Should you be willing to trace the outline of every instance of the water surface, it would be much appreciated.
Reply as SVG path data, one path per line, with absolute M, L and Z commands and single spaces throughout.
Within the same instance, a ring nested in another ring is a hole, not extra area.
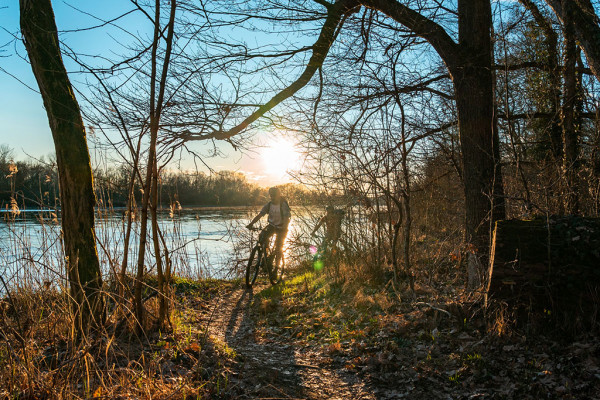
M 159 224 L 175 273 L 196 278 L 203 277 L 233 278 L 240 275 L 244 268 L 251 241 L 258 236 L 243 228 L 259 210 L 258 208 L 204 208 L 184 210 L 173 215 L 162 211 L 159 216 Z M 9 284 L 54 282 L 57 276 L 64 278 L 62 245 L 60 233 L 60 216 L 51 211 L 27 210 L 15 216 L 6 212 L 0 213 L 0 273 Z M 124 252 L 126 220 L 122 209 L 109 212 L 98 212 L 96 220 L 97 247 L 104 275 L 120 270 Z M 139 232 L 139 222 L 135 221 L 133 226 L 128 254 L 128 271 L 132 273 L 137 259 Z M 155 267 L 155 260 L 152 246 L 148 246 L 145 262 L 148 270 L 152 271 Z M 293 219 L 288 237 L 293 236 L 298 226 Z

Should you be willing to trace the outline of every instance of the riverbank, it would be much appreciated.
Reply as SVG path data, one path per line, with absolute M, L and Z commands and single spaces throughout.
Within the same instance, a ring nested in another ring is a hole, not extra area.
M 191 278 L 223 278 L 236 276 L 244 258 L 249 254 L 251 234 L 245 227 L 258 210 L 250 207 L 209 207 L 181 211 L 171 216 L 166 210 L 159 213 L 158 223 L 170 256 L 174 273 Z M 60 266 L 64 264 L 64 257 L 62 253 L 60 216 L 52 213 L 24 212 L 7 220 L 0 216 L 0 268 L 9 286 L 18 285 L 26 277 L 31 281 L 47 281 L 58 282 L 66 276 Z M 114 274 L 115 264 L 122 262 L 127 234 L 127 220 L 120 211 L 101 212 L 96 220 L 96 236 L 101 269 L 106 278 Z M 128 260 L 138 260 L 140 225 L 137 221 L 132 224 L 128 250 Z M 299 218 L 290 225 L 290 238 L 303 228 Z M 146 264 L 151 272 L 154 268 L 155 261 L 149 252 L 146 256 Z
M 224 291 L 238 284 L 234 281 L 208 280 L 199 281 L 177 278 L 172 282 L 171 315 L 165 332 L 152 327 L 152 322 L 156 319 L 157 303 L 155 296 L 145 294 L 147 317 L 145 334 L 137 336 L 131 323 L 132 317 L 126 302 L 117 310 L 109 300 L 117 295 L 108 288 L 105 294 L 108 300 L 108 318 L 103 330 L 77 340 L 71 336 L 72 314 L 69 310 L 66 293 L 51 288 L 31 291 L 22 288 L 11 292 L 0 301 L 0 398 L 52 399 L 103 398 L 213 398 L 224 390 L 226 377 L 225 367 L 231 355 L 207 336 L 207 326 L 189 317 L 192 312 L 211 308 L 211 304 Z M 149 293 L 154 282 L 150 278 L 145 285 Z
M 289 277 L 283 284 L 273 287 L 263 282 L 250 291 L 237 281 L 178 279 L 174 281 L 172 310 L 168 331 L 149 330 L 146 336 L 135 336 L 131 328 L 118 327 L 118 320 L 110 320 L 104 333 L 77 343 L 69 340 L 69 318 L 64 297 L 50 290 L 43 293 L 15 293 L 2 301 L 2 337 L 0 341 L 0 396 L 24 398 L 206 398 L 402 399 L 523 398 L 595 398 L 600 392 L 599 343 L 596 337 L 584 336 L 567 343 L 539 335 L 528 335 L 508 328 L 507 322 L 486 320 L 473 300 L 460 287 L 448 287 L 444 292 L 419 285 L 414 292 L 389 284 L 385 287 L 371 286 L 363 280 L 341 281 L 326 273 L 302 270 Z M 151 316 L 156 309 L 151 298 L 146 304 Z

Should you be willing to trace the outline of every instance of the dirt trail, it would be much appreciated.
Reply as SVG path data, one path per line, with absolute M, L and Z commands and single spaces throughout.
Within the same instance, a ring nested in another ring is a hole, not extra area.
M 235 289 L 214 300 L 204 319 L 210 321 L 209 334 L 212 340 L 223 341 L 238 354 L 229 382 L 233 398 L 274 399 L 373 399 L 383 398 L 372 393 L 358 375 L 339 366 L 333 365 L 330 359 L 316 347 L 301 347 L 273 338 L 256 338 L 251 308 L 254 293 L 259 293 L 260 287 L 253 290 Z

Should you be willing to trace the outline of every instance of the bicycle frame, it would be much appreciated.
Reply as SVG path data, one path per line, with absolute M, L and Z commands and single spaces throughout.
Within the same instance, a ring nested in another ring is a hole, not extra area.
M 261 268 L 266 271 L 272 284 L 278 283 L 281 279 L 283 271 L 284 260 L 282 254 L 279 264 L 275 266 L 273 265 L 274 257 L 276 257 L 277 252 L 274 248 L 273 250 L 274 242 L 273 234 L 267 241 L 258 239 L 253 247 L 250 254 L 246 271 L 246 284 L 249 288 L 253 285 L 259 273 Z M 251 231 L 258 231 L 262 232 L 265 228 L 251 228 Z

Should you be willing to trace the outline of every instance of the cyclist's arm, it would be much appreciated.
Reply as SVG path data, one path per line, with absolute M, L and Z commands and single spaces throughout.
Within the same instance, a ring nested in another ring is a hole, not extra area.
M 259 220 L 265 215 L 266 215 L 268 211 L 268 207 L 266 206 L 264 206 L 259 213 L 247 226 L 247 228 L 250 228 Z
M 318 230 L 324 222 L 325 218 L 324 216 L 322 217 L 321 217 L 315 227 L 311 233 L 311 235 L 314 235 Z
M 260 214 L 260 213 L 246 226 L 248 227 L 252 227 L 254 224 L 255 223 L 259 220 L 260 220 L 260 218 L 265 214 Z

